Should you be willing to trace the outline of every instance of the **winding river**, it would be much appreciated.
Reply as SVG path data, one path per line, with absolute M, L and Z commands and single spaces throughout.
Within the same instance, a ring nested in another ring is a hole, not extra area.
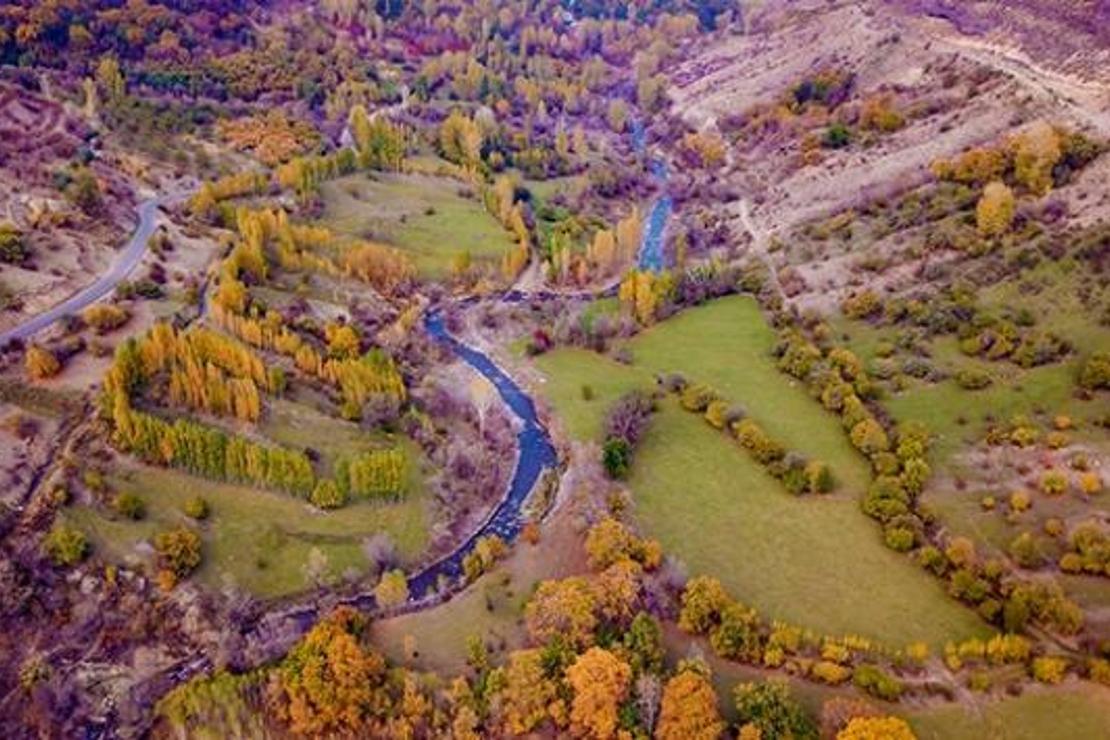
M 513 542 L 523 527 L 522 507 L 543 473 L 556 468 L 558 457 L 548 432 L 538 418 L 533 399 L 485 354 L 455 338 L 447 329 L 441 313 L 433 311 L 425 316 L 424 327 L 428 333 L 491 383 L 518 423 L 518 458 L 508 489 L 485 522 L 452 552 L 409 577 L 410 606 L 416 608 L 445 583 L 454 588 L 462 582 L 462 562 L 482 537 L 496 535 L 506 542 Z M 158 209 L 182 195 L 170 194 L 143 201 L 138 208 L 139 223 L 124 249 L 111 267 L 91 284 L 63 302 L 0 335 L 0 344 L 14 338 L 26 339 L 67 315 L 77 312 L 105 296 L 129 274 L 142 258 L 155 227 Z M 664 268 L 664 232 L 673 208 L 671 196 L 662 194 L 652 203 L 638 256 L 640 269 L 658 271 Z M 316 606 L 302 605 L 284 613 L 306 628 L 317 618 Z M 373 593 L 363 592 L 346 598 L 343 602 L 369 611 L 376 608 Z M 638 121 L 633 123 L 632 140 L 635 152 L 644 154 L 646 139 L 642 125 Z M 661 159 L 653 159 L 649 164 L 653 178 L 663 184 L 667 178 L 667 167 Z M 532 297 L 514 292 L 504 297 L 510 301 Z
M 507 543 L 513 542 L 523 527 L 521 512 L 524 503 L 543 473 L 556 467 L 558 458 L 548 432 L 538 418 L 533 400 L 502 370 L 486 355 L 459 341 L 447 330 L 442 315 L 436 310 L 426 316 L 424 326 L 429 335 L 449 349 L 492 384 L 500 397 L 519 422 L 517 463 L 507 491 L 483 525 L 448 555 L 409 577 L 410 601 L 419 603 L 442 583 L 458 584 L 463 574 L 462 563 L 480 538 L 496 535 Z M 374 609 L 373 594 L 362 593 L 347 602 L 364 609 Z

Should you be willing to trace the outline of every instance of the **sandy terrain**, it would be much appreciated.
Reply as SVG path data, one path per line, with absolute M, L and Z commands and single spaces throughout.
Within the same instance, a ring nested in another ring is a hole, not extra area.
M 1030 63 L 1015 35 L 964 36 L 953 23 L 937 18 L 904 16 L 885 4 L 852 1 L 835 4 L 802 2 L 756 15 L 747 34 L 725 35 L 692 59 L 670 70 L 676 106 L 692 129 L 716 128 L 734 142 L 726 177 L 742 196 L 729 204 L 731 228 L 738 242 L 753 237 L 753 255 L 781 270 L 792 262 L 810 292 L 801 302 L 803 306 L 827 308 L 861 278 L 850 269 L 857 257 L 843 255 L 799 264 L 783 253 L 768 255 L 767 241 L 787 238 L 792 228 L 856 207 L 875 198 L 896 196 L 930 180 L 929 163 L 971 147 L 994 142 L 1036 120 L 1045 120 L 1102 137 L 1110 137 L 1110 86 L 1091 54 L 1052 67 Z M 837 150 L 822 150 L 818 165 L 804 166 L 801 154 L 802 135 L 822 132 L 826 122 L 820 118 L 780 116 L 778 127 L 751 138 L 744 122 L 789 98 L 794 87 L 818 72 L 831 70 L 851 75 L 848 107 L 871 95 L 890 94 L 907 115 L 904 128 Z M 1081 225 L 1110 215 L 1107 195 L 1091 197 L 1106 176 L 1110 163 L 1104 156 L 1067 187 L 1054 193 Z M 915 280 L 916 264 L 894 265 L 873 288 L 891 289 Z M 884 254 L 897 252 L 895 243 L 882 247 Z M 1048 54 L 1048 65 L 1061 57 Z

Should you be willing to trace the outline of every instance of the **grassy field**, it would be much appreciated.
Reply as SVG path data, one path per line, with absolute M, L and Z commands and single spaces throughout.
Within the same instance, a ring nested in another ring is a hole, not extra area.
M 715 574 L 737 598 L 759 609 L 763 614 L 831 634 L 861 634 L 896 646 L 923 639 L 936 649 L 947 640 L 985 633 L 987 628 L 971 613 L 947 597 L 940 586 L 906 558 L 882 546 L 876 526 L 859 511 L 855 495 L 797 498 L 787 494 L 733 442 L 668 401 L 641 446 L 630 482 L 634 493 L 636 514 L 648 532 L 660 539 L 666 552 L 682 558 L 691 573 Z
M 312 405 L 311 392 L 299 388 L 297 392 L 301 397 L 297 401 L 277 399 L 270 402 L 267 414 L 259 428 L 261 435 L 281 445 L 296 448 L 311 448 L 320 456 L 319 469 L 322 474 L 329 475 L 334 472 L 334 466 L 341 458 L 352 456 L 371 448 L 404 446 L 413 461 L 423 461 L 423 457 L 415 446 L 406 437 L 377 430 L 369 431 L 354 423 L 326 415 Z M 417 471 L 425 476 L 430 473 L 427 469 Z
M 846 441 L 837 421 L 775 367 L 768 354 L 773 336 L 750 298 L 730 298 L 687 312 L 648 331 L 628 343 L 634 359 L 631 368 L 582 350 L 559 350 L 536 359 L 547 380 L 543 393 L 572 437 L 597 440 L 606 406 L 629 388 L 649 387 L 656 372 L 675 371 L 712 383 L 789 446 L 830 463 L 841 484 L 834 495 L 799 499 L 789 495 L 734 443 L 668 399 L 637 452 L 630 485 L 634 494 L 636 516 L 648 534 L 660 538 L 665 550 L 683 560 L 691 574 L 717 575 L 735 596 L 772 618 L 784 619 L 827 633 L 857 633 L 898 645 L 921 639 L 938 648 L 946 640 L 987 632 L 976 616 L 947 597 L 936 583 L 907 559 L 883 547 L 877 527 L 859 511 L 858 501 L 868 478 L 867 467 Z M 593 400 L 584 400 L 582 385 L 592 388 Z
M 496 262 L 512 244 L 511 237 L 485 209 L 477 197 L 459 195 L 463 185 L 451 179 L 425 175 L 376 174 L 373 178 L 360 174 L 337 179 L 321 186 L 325 207 L 321 222 L 340 235 L 389 243 L 408 252 L 422 275 L 439 277 L 449 274 L 454 256 L 468 252 L 475 263 Z
M 487 647 L 494 662 L 502 662 L 506 652 L 523 647 L 527 638 L 523 622 L 523 608 L 540 580 L 558 578 L 584 571 L 585 565 L 578 536 L 569 517 L 557 513 L 544 525 L 542 541 L 535 546 L 521 542 L 514 546 L 508 558 L 461 593 L 443 604 L 411 614 L 375 621 L 371 634 L 374 644 L 394 661 L 422 670 L 436 671 L 442 675 L 456 675 L 466 670 L 467 642 L 470 637 L 479 637 Z M 406 641 L 410 641 L 415 654 L 408 652 Z
M 594 352 L 582 349 L 568 348 L 544 354 L 535 360 L 545 377 L 545 384 L 541 392 L 544 399 L 552 404 L 565 431 L 574 439 L 600 441 L 606 408 L 621 395 L 638 388 L 650 389 L 654 383 L 651 373 L 640 365 L 626 366 Z
M 921 710 L 910 714 L 908 719 L 920 740 L 1074 740 L 1110 737 L 1110 690 L 1089 684 L 1074 684 L 1050 689 L 1034 688 L 1021 696 L 992 700 L 984 699 L 972 707 L 956 704 Z
M 412 561 L 419 556 L 428 542 L 427 499 L 418 465 L 413 467 L 409 494 L 402 503 L 361 503 L 324 513 L 289 495 L 201 480 L 173 470 L 132 466 L 117 472 L 108 480 L 115 491 L 138 493 L 146 503 L 147 515 L 140 521 L 125 520 L 84 505 L 69 509 L 66 515 L 87 533 L 97 550 L 119 561 L 142 561 L 149 557 L 149 544 L 156 532 L 191 521 L 181 512 L 186 501 L 201 492 L 212 510 L 208 519 L 199 525 L 204 543 L 204 561 L 196 575 L 203 583 L 218 588 L 230 582 L 260 598 L 281 597 L 312 586 L 304 568 L 314 548 L 326 558 L 328 578 L 342 578 L 345 574 L 366 575 L 369 567 L 362 550 L 362 541 L 378 532 L 388 533 L 403 560 Z M 418 455 L 414 445 L 408 452 Z
M 1020 414 L 1031 416 L 1038 412 L 1050 415 L 1065 413 L 1082 422 L 1097 411 L 1097 404 L 1073 398 L 1075 367 L 1070 363 L 1044 366 L 1027 370 L 1018 370 L 1012 367 L 992 368 L 990 363 L 966 360 L 964 364 L 984 368 L 996 378 L 996 382 L 984 390 L 970 391 L 960 388 L 953 379 L 929 385 L 923 384 L 884 400 L 883 405 L 900 421 L 913 420 L 923 423 L 933 435 L 933 459 L 946 465 L 958 450 L 967 443 L 981 440 L 991 419 L 1003 421 Z M 1009 377 L 1001 376 L 1004 370 Z
M 980 439 L 989 418 L 1004 420 L 1018 414 L 1067 414 L 1081 422 L 1094 417 L 1100 410 L 1099 401 L 1080 401 L 1073 396 L 1080 363 L 1094 348 L 1110 346 L 1110 329 L 1098 323 L 1098 317 L 1079 299 L 1080 290 L 1107 293 L 1069 259 L 1059 262 L 1045 260 L 1038 266 L 1023 271 L 1020 279 L 1010 278 L 984 288 L 976 294 L 977 303 L 987 313 L 998 317 L 1018 308 L 1028 309 L 1036 319 L 1036 331 L 1055 333 L 1071 342 L 1076 352 L 1063 362 L 1026 370 L 1008 362 L 992 362 L 968 357 L 959 351 L 956 336 L 942 336 L 924 341 L 932 365 L 951 375 L 962 369 L 975 369 L 989 374 L 994 384 L 981 391 L 966 391 L 953 380 L 932 384 L 913 380 L 907 390 L 893 395 L 883 403 L 897 419 L 922 421 L 935 434 L 934 461 L 946 466 L 963 443 Z M 832 323 L 838 337 L 847 336 L 850 347 L 866 361 L 875 360 L 880 342 L 893 343 L 900 330 L 895 327 L 877 327 L 839 317 Z M 1078 438 L 1088 441 L 1081 431 Z

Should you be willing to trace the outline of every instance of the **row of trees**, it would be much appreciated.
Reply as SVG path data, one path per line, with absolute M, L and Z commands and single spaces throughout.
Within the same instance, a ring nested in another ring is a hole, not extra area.
M 222 334 L 200 327 L 180 332 L 167 322 L 159 322 L 133 347 L 128 347 L 125 352 L 137 352 L 141 359 L 141 374 L 137 382 L 148 386 L 158 373 L 168 373 L 168 393 L 170 402 L 219 415 L 230 415 L 246 421 L 256 421 L 261 417 L 262 405 L 261 390 L 276 392 L 284 386 L 284 375 L 279 368 L 266 368 L 261 358 L 248 347 Z
M 395 496 L 403 491 L 408 469 L 401 449 L 372 452 L 341 464 L 336 481 L 317 481 L 313 466 L 304 452 L 262 445 L 182 418 L 172 422 L 133 409 L 133 400 L 160 373 L 169 371 L 169 399 L 218 413 L 225 403 L 239 418 L 256 421 L 262 408 L 257 385 L 276 392 L 284 387 L 284 374 L 277 368 L 268 369 L 251 349 L 221 334 L 202 328 L 179 331 L 160 321 L 140 340 L 131 339 L 120 345 L 105 378 L 101 409 L 114 426 L 113 441 L 122 449 L 152 463 L 177 467 L 205 477 L 273 488 L 307 497 L 322 508 L 341 506 L 350 497 Z M 404 399 L 404 385 L 389 355 L 374 350 L 363 357 L 327 361 L 320 373 L 335 382 L 351 403 L 361 406 L 374 393 Z
M 932 164 L 933 174 L 939 179 L 980 186 L 993 182 L 1021 188 L 1034 195 L 1044 195 L 1054 187 L 1066 184 L 1073 175 L 1092 161 L 1103 151 L 1103 146 L 1078 132 L 1039 121 L 1016 134 L 1008 136 L 994 145 L 970 149 L 951 159 L 939 159 Z
M 653 325 L 659 315 L 661 308 L 672 300 L 675 294 L 676 284 L 674 276 L 669 272 L 658 273 L 648 270 L 633 269 L 627 274 L 619 285 L 618 298 L 622 311 L 634 317 L 641 326 Z
M 189 203 L 190 209 L 195 216 L 206 219 L 212 219 L 217 213 L 217 208 L 221 202 L 236 198 L 264 193 L 269 187 L 269 178 L 266 174 L 258 172 L 245 172 L 226 176 L 217 180 L 203 183 Z
M 1016 579 L 1002 561 L 978 559 L 971 541 L 957 537 L 945 542 L 930 525 L 916 503 L 932 471 L 926 460 L 929 436 L 925 428 L 911 424 L 900 427 L 892 438 L 862 399 L 875 397 L 876 388 L 857 357 L 845 348 L 831 347 L 824 351 L 792 329 L 784 333 L 775 349 L 780 369 L 807 383 L 811 393 L 829 410 L 838 414 L 852 444 L 870 460 L 874 477 L 861 504 L 864 512 L 883 524 L 884 544 L 897 551 L 910 552 L 923 568 L 947 581 L 950 595 L 976 608 L 982 618 L 1017 633 L 1034 623 L 1068 636 L 1078 633 L 1083 627 L 1083 611 L 1065 595 L 1058 584 L 1047 582 L 1024 582 Z
M 122 450 L 135 455 L 147 463 L 181 468 L 193 474 L 212 479 L 266 487 L 308 497 L 317 481 L 310 459 L 302 451 L 264 445 L 185 419 L 170 421 L 133 409 L 128 398 L 118 393 L 112 401 L 113 442 Z
M 406 455 L 401 448 L 368 451 L 349 459 L 342 460 L 337 467 L 336 478 L 342 491 L 354 497 L 364 499 L 393 499 L 402 495 L 406 488 L 408 469 Z
M 358 169 L 396 172 L 403 168 L 411 134 L 407 129 L 382 116 L 371 117 L 363 105 L 354 105 L 348 116 L 348 129 L 352 139 L 353 147 L 344 146 L 329 154 L 293 157 L 275 169 L 275 178 L 280 187 L 294 191 L 302 203 L 308 204 L 318 193 L 322 182 L 355 173 Z
M 326 350 L 319 349 L 301 335 L 286 326 L 282 316 L 272 310 L 263 317 L 251 314 L 249 291 L 241 278 L 262 282 L 268 273 L 267 246 L 275 244 L 283 265 L 304 266 L 313 250 L 332 238 L 326 229 L 291 224 L 284 210 L 252 210 L 241 208 L 237 213 L 238 230 L 241 238 L 219 268 L 220 284 L 213 301 L 212 316 L 217 325 L 251 345 L 288 356 L 299 370 L 337 387 L 341 397 L 341 411 L 346 419 L 360 419 L 367 400 L 381 395 L 400 403 L 406 398 L 404 382 L 392 358 L 382 350 L 374 349 L 359 358 L 360 340 L 353 328 L 345 325 L 329 328 Z M 366 243 L 348 249 L 344 256 L 345 271 L 383 289 L 390 289 L 413 274 L 411 263 L 395 250 Z M 313 255 L 311 261 L 321 269 L 333 271 L 330 260 Z
M 744 409 L 727 401 L 715 390 L 705 384 L 688 384 L 682 377 L 669 378 L 669 386 L 680 394 L 680 403 L 685 410 L 703 415 L 707 423 L 716 429 L 728 432 L 771 475 L 780 480 L 790 493 L 827 493 L 834 488 L 834 478 L 828 465 L 819 461 L 808 461 L 801 454 L 789 451 L 779 442 L 766 433 L 759 424 L 749 417 Z
M 613 228 L 597 228 L 583 250 L 578 246 L 576 235 L 568 228 L 553 229 L 549 242 L 546 269 L 549 279 L 556 283 L 586 285 L 592 279 L 607 278 L 634 262 L 642 240 L 642 218 L 637 208 L 633 208 L 629 215 L 619 219 Z M 587 231 L 576 227 L 573 231 Z

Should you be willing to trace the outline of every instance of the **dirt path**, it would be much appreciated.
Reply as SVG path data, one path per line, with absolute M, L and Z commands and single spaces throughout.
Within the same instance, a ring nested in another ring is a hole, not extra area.
M 781 285 L 776 269 L 770 256 L 769 248 L 770 236 L 761 228 L 756 226 L 750 214 L 750 203 L 746 198 L 739 201 L 738 214 L 741 223 L 752 239 L 752 247 L 754 254 L 764 265 L 767 270 L 771 285 L 778 297 L 785 303 L 786 297 Z
M 1040 67 L 1019 52 L 1003 49 L 973 38 L 953 36 L 941 36 L 926 33 L 933 40 L 934 46 L 959 55 L 1008 75 L 1027 88 L 1051 98 L 1075 117 L 1096 130 L 1103 136 L 1110 136 L 1110 89 L 1097 83 L 1084 82 L 1073 77 Z

